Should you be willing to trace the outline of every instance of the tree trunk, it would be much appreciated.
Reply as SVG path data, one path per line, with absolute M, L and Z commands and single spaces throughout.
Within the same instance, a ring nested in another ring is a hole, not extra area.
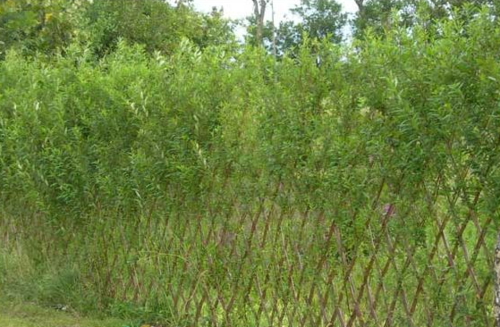
M 272 18 L 272 47 L 273 55 L 276 60 L 277 57 L 277 45 L 276 34 L 275 15 L 274 4 L 274 0 L 271 0 Z
M 252 0 L 254 5 L 254 14 L 256 21 L 256 42 L 258 45 L 262 45 L 263 37 L 263 32 L 265 16 L 267 1 L 268 0 Z
M 494 306 L 493 310 L 495 319 L 495 325 L 496 327 L 500 327 L 500 234 L 499 232 L 495 249 L 494 271 L 495 273 L 495 287 L 494 302 Z
M 360 15 L 363 15 L 364 13 L 364 8 L 365 10 L 364 4 L 364 0 L 355 0 L 355 2 L 358 7 L 358 8 Z

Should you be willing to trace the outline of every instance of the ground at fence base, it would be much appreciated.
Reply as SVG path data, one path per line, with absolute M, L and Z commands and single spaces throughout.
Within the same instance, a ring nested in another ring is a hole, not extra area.
M 115 319 L 109 319 L 101 320 L 97 319 L 85 318 L 79 316 L 71 313 L 58 311 L 54 309 L 47 309 L 31 304 L 16 304 L 0 301 L 0 326 L 3 327 L 117 327 L 128 326 L 125 322 Z

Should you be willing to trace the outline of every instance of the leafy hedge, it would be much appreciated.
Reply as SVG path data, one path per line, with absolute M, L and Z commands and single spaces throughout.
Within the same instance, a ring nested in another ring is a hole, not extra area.
M 275 62 L 259 50 L 247 49 L 241 53 L 233 53 L 222 47 L 211 47 L 202 52 L 186 41 L 174 55 L 150 58 L 138 47 L 130 47 L 122 43 L 117 51 L 96 64 L 85 49 L 73 47 L 68 55 L 49 64 L 41 60 L 27 60 L 13 52 L 0 65 L 1 105 L 1 180 L 3 196 L 57 210 L 83 210 L 91 205 L 144 205 L 154 199 L 168 199 L 171 193 L 200 195 L 216 180 L 228 179 L 236 188 L 243 180 L 248 190 L 280 183 L 306 197 L 297 200 L 305 205 L 324 206 L 335 193 L 371 184 L 367 176 L 392 178 L 403 172 L 407 181 L 418 182 L 437 171 L 450 169 L 450 154 L 457 154 L 458 164 L 469 163 L 479 184 L 481 175 L 496 157 L 498 94 L 498 27 L 484 13 L 466 26 L 454 21 L 441 24 L 439 32 L 431 33 L 419 26 L 409 34 L 402 30 L 391 31 L 384 39 L 372 38 L 349 49 L 327 44 L 305 44 L 298 58 Z M 390 160 L 390 168 L 375 165 Z M 321 56 L 321 65 L 317 67 L 316 56 Z

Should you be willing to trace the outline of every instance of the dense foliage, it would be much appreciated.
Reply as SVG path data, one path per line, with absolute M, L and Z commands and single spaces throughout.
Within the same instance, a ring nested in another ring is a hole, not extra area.
M 343 274 L 350 266 L 350 286 L 383 280 L 385 294 L 400 294 L 402 287 L 429 291 L 415 299 L 414 326 L 423 325 L 430 320 L 426 310 L 431 307 L 434 326 L 485 326 L 492 288 L 479 295 L 473 280 L 486 281 L 490 278 L 489 256 L 482 249 L 493 244 L 500 197 L 500 51 L 500 26 L 490 9 L 470 10 L 469 16 L 435 21 L 432 29 L 423 15 L 411 27 L 394 24 L 380 37 L 373 29 L 351 45 L 338 45 L 327 39 L 305 39 L 294 55 L 277 60 L 260 47 L 236 47 L 227 22 L 215 14 L 202 17 L 188 7 L 175 8 L 152 0 L 137 2 L 130 8 L 114 1 L 93 1 L 81 17 L 49 30 L 47 14 L 40 19 L 31 14 L 32 2 L 21 2 L 3 1 L 1 9 L 13 6 L 0 24 L 8 50 L 0 64 L 0 243 L 23 258 L 24 272 L 13 274 L 15 263 L 0 255 L 0 289 L 12 296 L 32 290 L 28 297 L 50 304 L 67 303 L 76 309 L 159 320 L 177 326 L 194 324 L 240 326 L 260 325 L 255 311 L 282 312 L 281 323 L 314 325 L 328 315 L 335 315 L 314 292 L 329 294 L 331 285 L 348 285 Z M 397 267 L 382 276 L 362 276 L 374 250 Z M 402 304 L 384 303 L 377 308 L 379 316 L 389 312 L 395 325 L 408 323 Z M 381 251 L 372 235 L 389 235 L 389 246 Z M 349 311 L 352 299 L 338 299 L 339 310 Z M 463 259 L 447 247 L 458 245 L 465 247 Z M 404 250 L 392 251 L 391 240 L 404 244 Z M 418 278 L 398 267 L 409 267 L 411 262 Z M 467 227 L 470 220 L 481 227 L 478 232 Z M 29 20 L 29 27 L 18 27 L 18 19 Z M 372 219 L 386 209 L 384 222 Z M 462 277 L 473 266 L 475 278 Z M 219 299 L 222 305 L 211 307 L 209 299 Z M 453 278 L 437 278 L 452 269 Z M 398 208 L 396 218 L 388 221 L 394 207 Z M 61 27 L 83 25 L 78 31 Z M 358 311 L 369 312 L 365 303 Z M 434 275 L 426 273 L 432 263 Z M 60 14 L 61 23 L 70 16 Z M 166 32 L 175 25 L 175 33 Z

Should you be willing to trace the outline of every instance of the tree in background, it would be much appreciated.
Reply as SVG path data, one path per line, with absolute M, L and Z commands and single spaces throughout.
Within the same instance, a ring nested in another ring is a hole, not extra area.
M 3 56 L 8 48 L 15 48 L 26 54 L 38 51 L 50 54 L 56 51 L 64 49 L 71 41 L 75 35 L 76 14 L 85 2 L 82 0 L 74 0 L 70 1 L 62 0 L 45 1 L 21 0 L 4 0 L 0 2 L 0 56 Z
M 190 1 L 186 0 L 171 4 L 162 0 L 69 0 L 0 0 L 0 55 L 4 55 L 8 49 L 15 48 L 28 55 L 39 53 L 50 55 L 57 52 L 63 52 L 69 44 L 77 42 L 89 47 L 97 57 L 101 57 L 113 51 L 120 40 L 124 40 L 132 44 L 140 44 L 150 53 L 157 51 L 171 54 L 183 38 L 187 38 L 202 48 L 211 45 L 219 45 L 235 42 L 232 22 L 224 18 L 221 11 L 215 10 L 208 14 L 196 12 Z
M 235 23 L 232 21 L 224 17 L 224 10 L 213 7 L 211 12 L 208 14 L 202 14 L 202 24 L 201 28 L 202 34 L 198 38 L 194 38 L 193 41 L 202 48 L 212 45 L 234 44 L 236 40 L 234 32 Z
M 465 14 L 462 18 L 466 18 L 467 14 L 464 12 L 469 8 L 478 8 L 482 6 L 486 6 L 492 8 L 497 17 L 500 8 L 497 0 L 355 0 L 358 10 L 353 21 L 354 35 L 360 39 L 369 27 L 375 34 L 382 35 L 384 30 L 390 28 L 390 26 L 396 22 L 391 21 L 393 12 L 398 13 L 400 19 L 396 24 L 408 27 L 414 25 L 417 18 L 417 12 L 420 10 L 427 14 L 428 23 L 432 23 L 439 19 L 451 18 L 454 13 Z
M 334 43 L 339 43 L 343 40 L 343 35 L 342 31 L 347 22 L 347 14 L 342 13 L 342 6 L 335 0 L 301 0 L 301 3 L 289 11 L 298 18 L 298 22 L 291 20 L 282 21 L 276 28 L 276 45 L 278 54 L 282 54 L 293 49 L 302 44 L 305 35 L 314 39 L 321 39 L 325 38 Z M 271 51 L 274 26 L 269 21 L 263 25 L 262 34 L 262 40 L 267 49 Z M 257 23 L 254 17 L 248 18 L 249 24 L 249 29 L 248 42 L 253 43 L 259 39 L 257 35 Z
M 254 13 L 253 17 L 252 17 L 255 29 L 255 33 L 254 44 L 261 45 L 263 41 L 263 36 L 265 25 L 265 17 L 267 5 L 270 0 L 252 0 L 254 9 Z
M 292 13 L 300 18 L 301 22 L 295 25 L 295 29 L 294 33 L 298 35 L 299 40 L 305 32 L 312 38 L 319 38 L 317 39 L 327 38 L 334 43 L 340 43 L 342 40 L 342 30 L 347 21 L 347 15 L 342 12 L 342 5 L 335 0 L 301 0 L 301 4 L 290 10 Z
M 354 36 L 360 39 L 368 28 L 372 30 L 372 32 L 378 35 L 382 35 L 385 30 L 389 29 L 392 25 L 397 24 L 401 26 L 410 26 L 414 25 L 418 10 L 424 7 L 428 9 L 431 6 L 424 0 L 355 0 L 358 7 L 358 10 L 353 21 Z M 393 13 L 397 13 L 399 19 L 397 22 L 393 21 Z
M 430 10 L 431 16 L 432 19 L 449 18 L 453 11 L 457 11 L 461 12 L 468 6 L 477 7 L 486 6 L 494 9 L 498 9 L 498 0 L 431 0 L 423 1 L 423 0 L 419 2 L 427 4 Z
M 112 1 L 104 0 L 94 0 L 85 13 L 87 22 L 85 27 L 91 45 L 100 56 L 114 49 L 121 38 L 131 43 L 143 45 L 148 52 L 160 51 L 164 53 L 172 53 L 183 37 L 195 42 L 198 46 L 203 47 L 212 44 L 220 44 L 234 42 L 234 35 L 231 23 L 222 17 L 222 13 L 217 11 L 207 14 L 196 12 L 188 1 L 180 1 L 173 5 L 161 0 L 116 0 Z

